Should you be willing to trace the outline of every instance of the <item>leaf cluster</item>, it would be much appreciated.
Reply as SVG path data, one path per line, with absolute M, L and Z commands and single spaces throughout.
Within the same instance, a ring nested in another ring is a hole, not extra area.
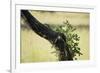
M 74 57 L 76 61 L 77 58 L 75 58 L 76 55 L 80 55 L 78 56 L 82 55 L 81 50 L 79 46 L 79 42 L 80 38 L 78 34 L 76 33 L 75 32 L 76 28 L 69 23 L 67 19 L 66 22 L 65 21 L 63 26 L 56 27 L 55 30 L 55 31 L 63 33 L 66 37 L 66 44 L 70 45 L 68 46 L 69 48 L 72 52 L 73 59 Z

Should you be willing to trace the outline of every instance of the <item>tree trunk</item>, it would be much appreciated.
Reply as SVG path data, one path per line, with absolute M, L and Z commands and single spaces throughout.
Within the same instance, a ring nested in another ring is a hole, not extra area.
M 69 49 L 67 44 L 66 43 L 66 36 L 62 33 L 54 31 L 50 28 L 41 23 L 33 16 L 32 15 L 28 10 L 21 10 L 21 15 L 23 15 L 26 19 L 29 24 L 29 25 L 34 32 L 36 33 L 40 36 L 46 39 L 50 42 L 52 42 L 50 43 L 56 46 L 54 47 L 57 47 L 60 52 L 59 55 L 59 60 L 62 61 L 69 60 L 73 60 L 72 54 L 71 53 Z

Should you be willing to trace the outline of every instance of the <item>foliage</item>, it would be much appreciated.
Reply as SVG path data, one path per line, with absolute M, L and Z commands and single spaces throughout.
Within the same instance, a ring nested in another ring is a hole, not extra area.
M 74 57 L 77 55 L 79 55 L 79 56 L 83 54 L 79 51 L 81 50 L 79 46 L 78 47 L 80 38 L 78 35 L 78 34 L 75 33 L 76 28 L 69 23 L 67 19 L 65 23 L 64 21 L 64 26 L 60 26 L 56 28 L 55 27 L 55 31 L 63 33 L 66 37 L 66 41 L 67 39 L 66 44 L 70 45 L 68 47 L 72 50 L 72 54 L 74 59 L 76 60 L 78 59 Z

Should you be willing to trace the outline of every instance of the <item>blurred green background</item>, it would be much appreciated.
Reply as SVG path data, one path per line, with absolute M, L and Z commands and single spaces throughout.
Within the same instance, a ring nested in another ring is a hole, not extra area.
M 76 26 L 77 29 L 76 32 L 80 37 L 79 46 L 81 48 L 81 52 L 84 54 L 80 56 L 76 56 L 78 60 L 89 60 L 89 49 L 90 51 L 89 44 L 89 13 L 72 12 L 60 12 L 56 11 L 58 12 L 48 11 L 30 11 L 33 16 L 37 18 L 40 22 L 44 24 L 57 25 L 63 25 L 63 24 L 66 20 L 67 19 L 70 23 L 71 24 L 73 25 L 71 26 Z M 37 62 L 58 61 L 58 58 L 56 53 L 51 53 L 56 51 L 54 47 L 53 49 L 51 43 L 37 35 L 36 33 L 29 28 L 28 24 L 25 20 L 25 19 L 21 17 L 21 45 L 20 52 L 21 50 L 20 55 L 21 53 L 20 58 L 20 62 L 22 63 Z

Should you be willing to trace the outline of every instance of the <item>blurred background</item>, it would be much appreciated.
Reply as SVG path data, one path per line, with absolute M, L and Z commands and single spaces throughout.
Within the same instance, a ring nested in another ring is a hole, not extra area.
M 79 47 L 81 48 L 81 52 L 84 54 L 80 56 L 77 56 L 78 60 L 89 60 L 89 49 L 90 51 L 89 44 L 89 17 L 90 19 L 89 14 L 89 13 L 72 12 L 60 12 L 56 11 L 58 12 L 50 11 L 36 11 L 34 10 L 29 12 L 38 20 L 42 23 L 44 24 L 55 25 L 63 25 L 63 24 L 67 19 L 71 25 L 76 27 L 76 31 L 75 32 L 80 36 Z M 58 57 L 56 53 L 52 53 L 56 51 L 55 48 L 52 48 L 52 44 L 43 38 L 42 38 L 39 36 L 33 31 L 28 27 L 28 23 L 26 22 L 24 18 L 21 17 L 21 46 L 20 51 L 21 49 L 20 55 L 21 53 L 20 58 L 21 56 L 20 61 L 22 63 L 37 62 L 58 61 Z

